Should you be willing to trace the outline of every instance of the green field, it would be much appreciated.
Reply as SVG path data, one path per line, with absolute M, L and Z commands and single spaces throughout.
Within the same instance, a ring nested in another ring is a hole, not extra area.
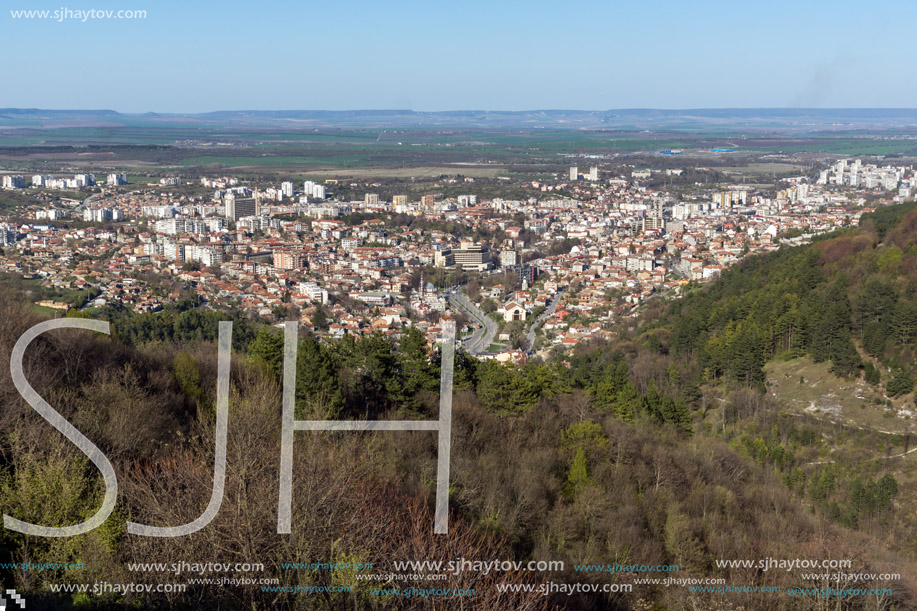
M 39 301 L 54 301 L 72 304 L 81 298 L 89 295 L 89 291 L 85 291 L 69 289 L 60 289 L 42 286 L 42 279 L 24 279 L 16 274 L 0 273 L 0 290 L 12 290 L 19 291 L 31 301 L 36 303 L 33 307 L 45 313 L 55 313 L 59 314 L 63 311 L 36 305 Z
M 155 167 L 161 170 L 184 168 L 320 169 L 431 166 L 454 163 L 490 164 L 528 164 L 535 172 L 576 164 L 577 158 L 568 155 L 596 155 L 598 164 L 617 157 L 643 156 L 667 164 L 739 165 L 733 159 L 749 160 L 767 154 L 825 156 L 881 155 L 917 155 L 917 140 L 901 136 L 830 134 L 820 133 L 810 136 L 747 135 L 722 131 L 662 131 L 551 129 L 355 129 L 309 128 L 292 122 L 289 128 L 221 127 L 147 123 L 141 123 L 96 127 L 65 127 L 53 129 L 31 126 L 0 129 L 0 169 L 19 171 L 54 171 L 60 168 L 87 167 L 101 172 L 109 168 Z M 666 150 L 683 150 L 681 156 L 659 154 Z M 730 149 L 731 153 L 711 153 L 718 148 Z M 592 162 L 580 159 L 580 166 Z
M 32 309 L 36 312 L 42 315 L 46 316 L 50 318 L 56 318 L 60 317 L 64 314 L 63 310 L 51 308 L 43 306 L 36 304 L 32 304 Z

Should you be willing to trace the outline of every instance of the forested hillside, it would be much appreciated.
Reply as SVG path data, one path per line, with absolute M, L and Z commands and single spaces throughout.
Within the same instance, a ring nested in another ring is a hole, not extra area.
M 892 397 L 910 393 L 914 366 L 914 347 L 917 342 L 917 212 L 910 205 L 887 208 L 862 217 L 859 230 L 851 230 L 808 247 L 783 250 L 771 256 L 751 258 L 709 288 L 676 302 L 654 325 L 672 331 L 668 347 L 676 354 L 696 358 L 706 380 L 725 378 L 751 384 L 764 381 L 762 367 L 767 360 L 786 353 L 811 356 L 816 362 L 831 361 L 832 371 L 842 376 L 865 375 L 870 384 L 884 383 Z M 869 359 L 861 358 L 858 349 L 884 366 L 881 374 Z
M 658 302 L 637 318 L 622 322 L 615 341 L 581 346 L 571 355 L 514 368 L 457 354 L 456 362 L 449 536 L 432 535 L 437 436 L 432 432 L 296 433 L 292 535 L 276 535 L 283 335 L 278 330 L 237 316 L 177 307 L 158 314 L 111 313 L 112 337 L 81 331 L 53 331 L 35 341 L 26 358 L 30 384 L 111 459 L 120 482 L 117 510 L 101 529 L 76 538 L 42 539 L 0 530 L 0 562 L 84 562 L 83 571 L 3 572 L 3 586 L 17 588 L 46 608 L 168 606 L 179 608 L 440 608 L 442 601 L 378 597 L 351 574 L 282 569 L 281 563 L 359 560 L 391 572 L 391 560 L 508 559 L 564 560 L 567 569 L 557 574 L 460 574 L 435 587 L 474 588 L 479 595 L 462 600 L 463 608 L 498 609 L 909 609 L 917 598 L 917 524 L 911 516 L 916 487 L 909 437 L 824 419 L 820 413 L 793 411 L 767 377 L 766 363 L 804 359 L 827 364 L 840 385 L 862 381 L 886 397 L 890 422 L 912 406 L 917 324 L 917 212 L 904 205 L 864 216 L 860 227 L 803 246 L 748 260 L 706 288 L 688 286 L 684 297 L 669 304 Z M 0 293 L 0 507 L 5 514 L 43 525 L 75 524 L 97 511 L 104 487 L 94 466 L 23 401 L 10 380 L 9 357 L 17 337 L 40 319 L 10 290 Z M 439 356 L 416 331 L 405 331 L 397 343 L 379 336 L 325 343 L 303 334 L 298 347 L 297 418 L 430 419 L 438 414 Z M 716 596 L 681 587 L 637 584 L 629 594 L 554 596 L 497 593 L 496 583 L 632 582 L 633 576 L 574 570 L 574 564 L 678 564 L 678 577 L 721 577 L 731 586 L 815 587 L 797 572 L 717 567 L 716 560 L 764 558 L 853 559 L 852 573 L 900 573 L 901 581 L 860 584 L 856 587 L 892 587 L 892 595 L 835 599 L 758 592 Z M 51 595 L 48 583 L 162 580 L 162 576 L 127 572 L 126 563 L 188 560 L 260 562 L 285 585 L 353 585 L 354 592 L 302 595 L 261 592 L 257 587 L 193 588 L 184 595 Z M 185 538 L 151 539 L 126 534 L 126 520 L 163 526 L 187 523 L 201 514 L 209 499 L 213 465 L 217 321 L 234 319 L 226 496 L 218 516 L 207 528 Z

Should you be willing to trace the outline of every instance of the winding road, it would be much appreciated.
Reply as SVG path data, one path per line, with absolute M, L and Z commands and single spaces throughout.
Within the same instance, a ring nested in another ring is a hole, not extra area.
M 498 327 L 496 323 L 475 305 L 461 292 L 446 295 L 449 303 L 468 314 L 470 318 L 482 324 L 482 328 L 475 330 L 471 337 L 462 340 L 463 347 L 471 354 L 480 354 L 486 352 L 487 348 L 492 342 L 498 331 Z
M 80 212 L 84 210 L 87 206 L 91 204 L 93 200 L 104 193 L 95 193 L 91 195 L 85 199 L 77 206 L 74 209 L 75 212 Z
M 530 325 L 526 338 L 527 353 L 530 354 L 534 351 L 532 349 L 535 339 L 535 335 L 538 328 L 549 318 L 554 314 L 558 302 L 559 292 L 552 297 L 549 305 L 541 315 Z

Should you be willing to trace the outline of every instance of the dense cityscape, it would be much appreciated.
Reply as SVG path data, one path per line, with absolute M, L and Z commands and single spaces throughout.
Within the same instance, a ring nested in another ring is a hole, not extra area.
M 842 159 L 810 175 L 788 177 L 769 187 L 741 184 L 698 184 L 694 198 L 679 201 L 663 189 L 646 187 L 651 177 L 680 176 L 684 169 L 612 171 L 594 164 L 581 174 L 576 166 L 550 179 L 515 179 L 544 194 L 517 200 L 477 197 L 475 178 L 445 175 L 428 186 L 462 185 L 469 193 L 452 197 L 395 195 L 388 201 L 369 191 L 381 183 L 350 181 L 349 192 L 367 191 L 362 199 L 348 202 L 334 195 L 340 181 L 285 181 L 272 185 L 230 176 L 206 177 L 193 181 L 176 176 L 132 183 L 124 173 L 110 173 L 103 182 L 90 173 L 69 177 L 4 175 L 3 188 L 46 194 L 57 188 L 75 189 L 84 200 L 61 198 L 51 206 L 36 202 L 0 218 L 1 267 L 4 272 L 40 281 L 42 288 L 79 292 L 78 303 L 41 299 L 36 305 L 60 310 L 114 307 L 153 313 L 174 300 L 191 298 L 202 307 L 240 310 L 268 321 L 282 321 L 295 311 L 304 326 L 327 338 L 374 333 L 397 336 L 403 327 L 416 326 L 434 344 L 442 316 L 458 317 L 473 354 L 520 363 L 607 333 L 608 322 L 627 316 L 649 298 L 674 298 L 692 284 L 709 282 L 746 255 L 776 250 L 783 243 L 800 244 L 812 236 L 852 225 L 877 206 L 905 200 L 917 185 L 912 167 Z M 471 303 L 455 300 L 457 290 L 465 293 Z

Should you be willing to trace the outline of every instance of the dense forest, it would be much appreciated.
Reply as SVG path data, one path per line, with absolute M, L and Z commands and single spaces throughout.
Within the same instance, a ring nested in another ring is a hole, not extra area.
M 15 587 L 44 608 L 158 606 L 180 608 L 440 608 L 454 601 L 378 597 L 351 573 L 287 569 L 281 563 L 360 561 L 391 572 L 391 560 L 507 559 L 564 560 L 561 573 L 460 574 L 434 587 L 474 588 L 478 595 L 461 600 L 462 609 L 909 609 L 917 598 L 917 526 L 908 509 L 917 493 L 909 436 L 847 426 L 789 408 L 768 378 L 767 363 L 806 359 L 827 365 L 839 381 L 863 380 L 895 408 L 913 407 L 917 321 L 917 211 L 909 204 L 864 215 L 859 227 L 743 262 L 708 287 L 687 286 L 680 300 L 650 304 L 639 318 L 621 321 L 614 340 L 579 346 L 575 353 L 515 368 L 456 354 L 449 536 L 432 535 L 437 436 L 431 432 L 296 433 L 292 535 L 276 534 L 283 337 L 280 330 L 237 315 L 177 306 L 155 314 L 109 313 L 112 336 L 73 330 L 50 331 L 35 341 L 26 356 L 26 371 L 33 388 L 110 457 L 121 484 L 116 510 L 102 528 L 76 538 L 44 539 L 0 530 L 0 562 L 83 562 L 82 570 L 2 571 L 3 587 Z M 297 419 L 436 419 L 441 357 L 419 332 L 408 329 L 397 342 L 378 336 L 324 343 L 304 332 L 297 346 Z M 73 525 L 95 512 L 104 493 L 100 476 L 83 455 L 35 413 L 15 391 L 8 358 L 18 337 L 40 319 L 15 290 L 0 292 L 0 506 L 5 514 L 43 525 Z M 851 587 L 891 587 L 893 595 L 841 599 L 748 592 L 726 596 L 638 583 L 632 593 L 568 596 L 497 592 L 497 583 L 632 582 L 632 575 L 575 571 L 574 564 L 678 564 L 680 578 L 720 577 L 730 586 L 816 587 L 797 572 L 718 567 L 716 560 L 766 558 L 852 559 L 851 573 L 899 573 L 900 581 L 859 582 Z M 303 595 L 262 592 L 258 587 L 193 586 L 182 595 L 87 596 L 50 594 L 49 583 L 164 581 L 163 575 L 127 572 L 127 563 L 189 561 L 262 562 L 285 585 L 350 585 L 353 592 Z M 126 534 L 125 521 L 167 526 L 191 522 L 206 508 L 212 482 L 217 363 L 216 342 L 218 321 L 234 321 L 226 486 L 223 507 L 209 527 L 186 537 L 159 540 Z

